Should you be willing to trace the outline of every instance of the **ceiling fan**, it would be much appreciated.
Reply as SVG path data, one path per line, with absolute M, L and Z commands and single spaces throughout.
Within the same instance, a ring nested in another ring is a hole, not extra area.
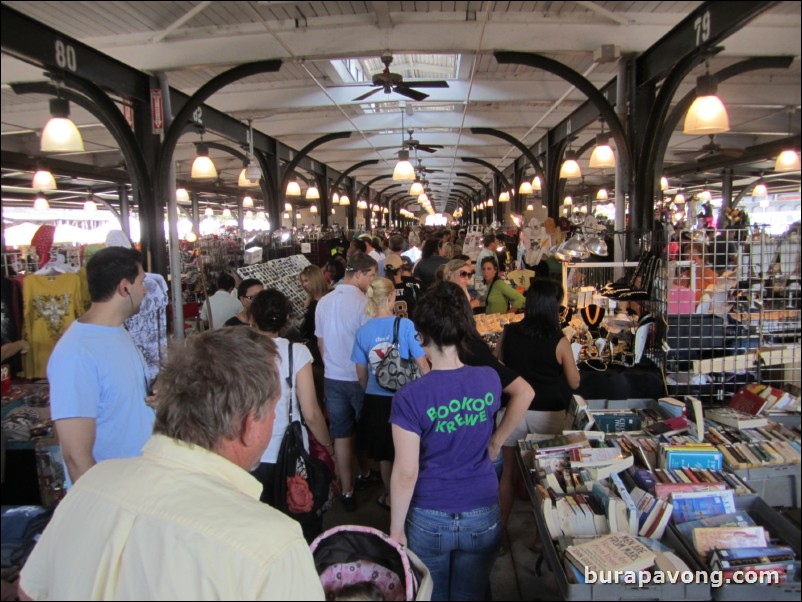
M 403 76 L 389 71 L 389 65 L 393 62 L 393 57 L 390 53 L 381 55 L 381 60 L 385 67 L 383 71 L 372 76 L 372 85 L 377 88 L 354 99 L 354 101 L 359 101 L 364 100 L 383 89 L 386 94 L 393 92 L 417 101 L 421 101 L 429 97 L 428 95 L 410 87 L 421 88 L 449 88 L 448 82 L 441 80 L 430 80 L 418 81 L 408 84 L 403 81 Z
M 674 154 L 679 157 L 688 158 L 697 161 L 718 156 L 722 156 L 730 158 L 737 158 L 743 155 L 744 151 L 743 149 L 723 147 L 715 142 L 715 135 L 709 135 L 710 142 L 695 150 L 674 151 Z
M 423 144 L 418 140 L 413 138 L 414 130 L 409 128 L 407 131 L 409 138 L 403 141 L 403 146 L 406 147 L 431 153 L 435 152 L 438 148 L 439 150 L 445 147 L 441 145 L 429 145 Z

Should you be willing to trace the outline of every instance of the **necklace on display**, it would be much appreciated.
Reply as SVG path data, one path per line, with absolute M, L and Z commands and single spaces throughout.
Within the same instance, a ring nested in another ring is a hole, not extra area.
M 604 308 L 594 304 L 589 304 L 580 310 L 581 316 L 586 325 L 590 328 L 597 328 L 601 323 L 606 313 Z

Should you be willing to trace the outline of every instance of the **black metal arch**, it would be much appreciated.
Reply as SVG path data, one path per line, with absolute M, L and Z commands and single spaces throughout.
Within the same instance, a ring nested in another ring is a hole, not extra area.
M 337 132 L 322 136 L 312 141 L 300 150 L 288 164 L 284 168 L 280 183 L 281 187 L 278 193 L 282 194 L 285 189 L 291 174 L 299 164 L 311 151 L 325 143 L 334 140 L 348 138 L 353 134 L 350 132 Z
M 204 103 L 209 97 L 222 88 L 238 80 L 258 74 L 279 71 L 283 62 L 279 59 L 243 64 L 224 72 L 210 80 L 195 92 L 178 112 L 167 130 L 161 149 L 156 167 L 156 175 L 155 179 L 157 192 L 162 198 L 166 197 L 166 191 L 169 187 L 167 176 L 177 143 L 184 130 L 186 123 L 190 121 L 194 111 Z
M 632 162 L 629 142 L 625 131 L 615 111 L 602 93 L 589 81 L 579 73 L 557 61 L 541 55 L 528 53 L 502 51 L 493 53 L 499 64 L 521 64 L 547 71 L 569 82 L 585 95 L 609 125 L 611 134 L 615 141 L 621 168 L 625 176 L 624 180 L 629 181 L 632 166 Z
M 367 166 L 379 164 L 380 160 L 376 159 L 372 160 L 367 160 L 359 162 L 351 166 L 340 174 L 338 178 L 334 183 L 330 189 L 335 192 L 345 179 L 347 177 L 352 173 L 357 170 Z
M 365 191 L 369 189 L 371 185 L 383 179 L 392 178 L 392 173 L 388 174 L 383 174 L 376 177 L 370 180 L 365 184 L 363 186 L 357 196 L 358 197 L 365 193 Z M 381 195 L 381 193 L 378 194 Z
M 696 87 L 690 91 L 672 108 L 663 125 L 663 130 L 659 138 L 656 153 L 656 162 L 654 172 L 655 179 L 662 174 L 666 151 L 672 135 L 689 108 L 696 96 Z M 746 72 L 763 69 L 775 69 L 788 68 L 793 62 L 793 57 L 781 57 L 763 57 L 747 59 L 729 66 L 714 74 L 718 82 L 721 82 Z M 656 187 L 656 180 L 652 185 Z
M 465 177 L 473 180 L 479 183 L 481 187 L 485 189 L 492 196 L 492 190 L 489 183 L 484 182 L 481 178 L 478 177 L 473 174 L 465 172 L 458 172 L 454 175 L 461 177 Z
M 460 159 L 464 162 L 473 163 L 480 165 L 489 169 L 495 174 L 496 174 L 503 183 L 506 189 L 510 189 L 510 184 L 506 177 L 499 169 L 490 163 L 481 159 L 469 157 L 463 157 Z
M 515 137 L 503 131 L 493 128 L 471 128 L 471 133 L 479 135 L 487 135 L 496 137 L 510 143 L 523 153 L 535 170 L 536 174 L 540 177 L 545 185 L 546 179 L 546 174 L 536 157 L 528 147 Z

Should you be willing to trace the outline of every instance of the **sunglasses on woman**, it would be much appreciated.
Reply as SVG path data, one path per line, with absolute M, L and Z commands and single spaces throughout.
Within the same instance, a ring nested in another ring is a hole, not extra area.
M 470 278 L 474 276 L 475 272 L 473 271 L 459 271 L 459 276 L 463 278 Z

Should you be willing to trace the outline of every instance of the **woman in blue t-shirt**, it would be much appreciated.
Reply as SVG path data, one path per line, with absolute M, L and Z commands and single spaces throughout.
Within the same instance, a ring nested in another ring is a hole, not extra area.
M 501 445 L 515 426 L 514 412 L 508 413 L 493 433 L 494 415 L 499 408 L 502 388 L 499 376 L 492 368 L 467 366 L 461 362 L 459 353 L 471 329 L 472 314 L 464 291 L 453 282 L 439 282 L 418 302 L 414 320 L 432 371 L 398 391 L 393 399 L 390 419 L 396 453 L 391 480 L 392 503 L 390 536 L 413 550 L 427 566 L 433 578 L 432 600 L 485 600 L 491 569 L 502 538 L 498 500 L 498 483 L 491 460 L 498 455 Z
M 385 490 L 377 499 L 379 505 L 389 508 L 391 503 L 390 492 L 390 478 L 394 453 L 391 428 L 389 421 L 393 392 L 382 388 L 378 383 L 375 374 L 376 368 L 392 345 L 395 320 L 394 311 L 396 296 L 394 283 L 386 278 L 375 278 L 367 289 L 368 303 L 365 310 L 367 315 L 372 316 L 356 333 L 351 359 L 355 363 L 360 384 L 366 389 L 362 414 L 357 427 L 358 437 L 367 449 L 368 455 L 372 460 L 379 462 L 381 475 Z M 430 370 L 424 352 L 417 340 L 414 324 L 408 319 L 399 317 L 399 352 L 402 358 L 414 358 L 424 374 Z

